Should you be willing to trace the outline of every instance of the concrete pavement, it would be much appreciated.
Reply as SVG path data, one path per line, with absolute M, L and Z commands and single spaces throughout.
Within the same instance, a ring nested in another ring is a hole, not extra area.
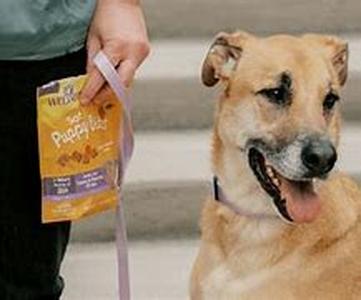
M 148 241 L 131 242 L 129 250 L 130 254 L 131 289 L 132 299 L 137 300 L 183 300 L 187 299 L 188 291 L 188 283 L 192 264 L 196 255 L 198 242 L 193 240 L 175 240 L 171 241 Z M 101 243 L 99 244 L 71 244 L 65 260 L 62 273 L 66 281 L 66 285 L 63 300 L 117 300 L 116 268 L 115 245 L 112 243 Z

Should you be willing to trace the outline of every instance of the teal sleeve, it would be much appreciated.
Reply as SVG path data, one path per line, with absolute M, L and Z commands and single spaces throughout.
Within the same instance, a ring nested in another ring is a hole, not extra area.
M 0 0 L 0 60 L 38 60 L 50 58 L 63 55 L 77 50 L 83 46 L 85 41 L 87 32 L 95 6 L 97 0 Z

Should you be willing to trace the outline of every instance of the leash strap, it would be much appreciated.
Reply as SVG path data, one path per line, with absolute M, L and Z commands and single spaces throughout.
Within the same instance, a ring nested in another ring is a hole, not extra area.
M 129 98 L 118 74 L 104 52 L 100 51 L 94 58 L 94 63 L 115 93 L 122 104 L 123 110 L 123 132 L 120 142 L 121 162 L 119 166 L 121 182 L 124 177 L 125 172 L 133 152 L 134 144 L 133 132 L 131 120 L 131 103 Z M 116 212 L 116 241 L 117 249 L 118 271 L 119 300 L 130 300 L 130 284 L 128 258 L 126 224 L 123 207 L 122 195 L 120 186 L 120 194 Z

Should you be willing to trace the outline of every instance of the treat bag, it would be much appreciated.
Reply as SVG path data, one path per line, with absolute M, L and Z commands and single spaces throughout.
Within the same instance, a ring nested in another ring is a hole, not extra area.
M 38 130 L 41 180 L 42 184 L 42 219 L 44 223 L 55 222 L 67 220 L 75 220 L 107 210 L 116 208 L 120 192 L 120 185 L 122 177 L 122 158 L 123 110 L 122 103 L 111 88 L 103 89 L 89 105 L 81 105 L 79 101 L 79 94 L 86 80 L 86 76 L 76 76 L 55 81 L 38 88 L 37 95 Z

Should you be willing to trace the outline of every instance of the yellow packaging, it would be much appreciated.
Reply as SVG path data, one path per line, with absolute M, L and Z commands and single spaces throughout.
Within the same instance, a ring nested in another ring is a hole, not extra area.
M 66 220 L 74 220 L 116 207 L 118 201 L 120 181 L 121 181 L 119 169 L 120 159 L 120 150 L 119 144 L 121 139 L 122 109 L 121 103 L 110 89 L 102 91 L 93 101 L 90 105 L 82 106 L 78 100 L 79 94 L 86 80 L 86 76 L 80 76 L 54 81 L 37 89 L 38 130 L 41 180 L 42 184 L 42 219 L 44 223 L 54 222 Z

